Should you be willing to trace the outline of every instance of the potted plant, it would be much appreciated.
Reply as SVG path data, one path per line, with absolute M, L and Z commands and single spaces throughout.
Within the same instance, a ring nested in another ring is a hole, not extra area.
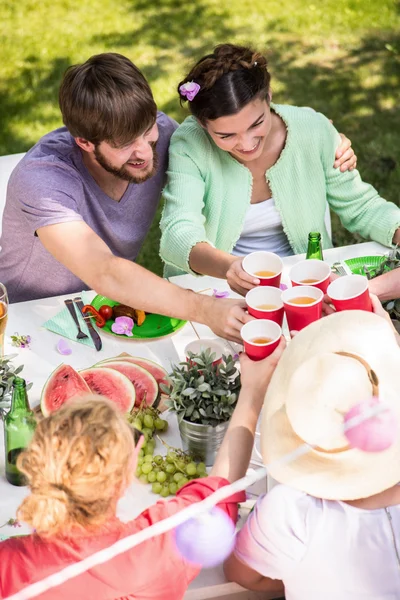
M 15 368 L 11 362 L 13 358 L 17 357 L 17 353 L 0 358 L 0 416 L 3 416 L 10 408 L 11 402 L 12 386 L 14 379 L 23 369 L 23 364 L 16 368 Z M 27 391 L 31 386 L 33 384 L 28 384 Z
M 232 356 L 223 357 L 219 364 L 213 364 L 216 355 L 208 349 L 198 354 L 188 353 L 188 360 L 175 365 L 170 375 L 171 387 L 163 386 L 163 391 L 169 394 L 169 399 L 166 403 L 169 409 L 177 414 L 183 449 L 205 462 L 207 466 L 212 465 L 218 449 L 221 444 L 231 416 L 236 405 L 240 388 L 240 375 Z

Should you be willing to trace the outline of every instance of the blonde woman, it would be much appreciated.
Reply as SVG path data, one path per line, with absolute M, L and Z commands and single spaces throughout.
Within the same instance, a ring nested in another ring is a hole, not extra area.
M 284 347 L 284 340 L 272 356 L 256 364 L 242 357 L 242 391 L 223 443 L 209 477 L 192 481 L 178 491 L 177 496 L 168 501 L 160 501 L 128 523 L 122 523 L 116 516 L 117 503 L 133 479 L 140 443 L 135 446 L 132 431 L 121 414 L 117 413 L 114 406 L 98 397 L 70 403 L 39 423 L 30 447 L 20 456 L 18 466 L 27 478 L 31 493 L 21 504 L 17 516 L 37 531 L 33 535 L 8 540 L 0 544 L 0 598 L 4 598 L 39 580 L 112 544 L 121 538 L 141 530 L 208 496 L 217 489 L 243 476 L 248 466 L 253 445 L 255 428 L 266 388 Z M 171 532 L 151 539 L 135 548 L 39 596 L 40 600 L 124 600 L 130 599 L 177 600 L 182 598 L 189 584 L 199 572 L 199 568 L 189 564 L 177 553 Z M 238 494 L 219 505 L 235 522 L 239 502 L 244 500 L 244 494 Z

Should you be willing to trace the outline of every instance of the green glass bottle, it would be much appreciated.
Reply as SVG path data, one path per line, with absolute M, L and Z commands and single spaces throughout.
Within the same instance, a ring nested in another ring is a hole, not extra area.
M 306 259 L 316 259 L 323 260 L 322 246 L 321 239 L 321 234 L 318 232 L 310 232 L 308 236 L 308 245 L 307 250 Z
M 5 415 L 4 424 L 5 457 L 6 477 L 9 483 L 18 486 L 26 485 L 25 477 L 19 472 L 16 466 L 16 462 L 19 454 L 29 445 L 36 427 L 36 421 L 34 415 L 29 406 L 25 380 L 19 377 L 15 377 L 13 384 L 13 391 L 10 411 Z

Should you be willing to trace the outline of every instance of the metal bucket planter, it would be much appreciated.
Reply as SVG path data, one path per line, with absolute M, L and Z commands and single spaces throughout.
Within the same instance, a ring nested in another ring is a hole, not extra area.
M 179 424 L 179 428 L 182 441 L 183 450 L 189 452 L 203 461 L 208 466 L 212 466 L 214 462 L 218 450 L 221 445 L 229 424 L 229 420 L 214 427 L 209 425 L 192 423 L 183 419 Z

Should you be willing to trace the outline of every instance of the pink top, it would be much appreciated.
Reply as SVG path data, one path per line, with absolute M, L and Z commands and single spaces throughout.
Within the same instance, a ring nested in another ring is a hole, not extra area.
M 278 485 L 267 495 L 261 497 L 245 525 L 238 535 L 235 553 L 240 560 L 264 576 L 283 581 L 287 600 L 400 600 L 400 505 L 374 510 L 359 509 L 339 501 L 321 500 L 284 485 Z
M 209 496 L 215 491 L 227 485 L 228 481 L 221 477 L 211 477 L 193 480 L 180 489 L 176 496 L 167 501 L 161 500 L 141 513 L 138 517 L 126 524 L 114 517 L 100 529 L 90 533 L 81 533 L 69 538 L 62 537 L 42 538 L 34 534 L 18 538 L 13 538 L 0 543 L 0 600 L 63 568 L 115 543 L 122 538 L 137 532 L 178 512 L 184 508 Z M 168 532 L 150 539 L 110 560 L 36 597 L 36 600 L 181 600 L 190 582 L 199 574 L 200 567 L 186 562 L 176 549 L 173 532 Z M 246 499 L 242 491 L 218 504 L 235 522 L 237 517 L 238 503 Z

